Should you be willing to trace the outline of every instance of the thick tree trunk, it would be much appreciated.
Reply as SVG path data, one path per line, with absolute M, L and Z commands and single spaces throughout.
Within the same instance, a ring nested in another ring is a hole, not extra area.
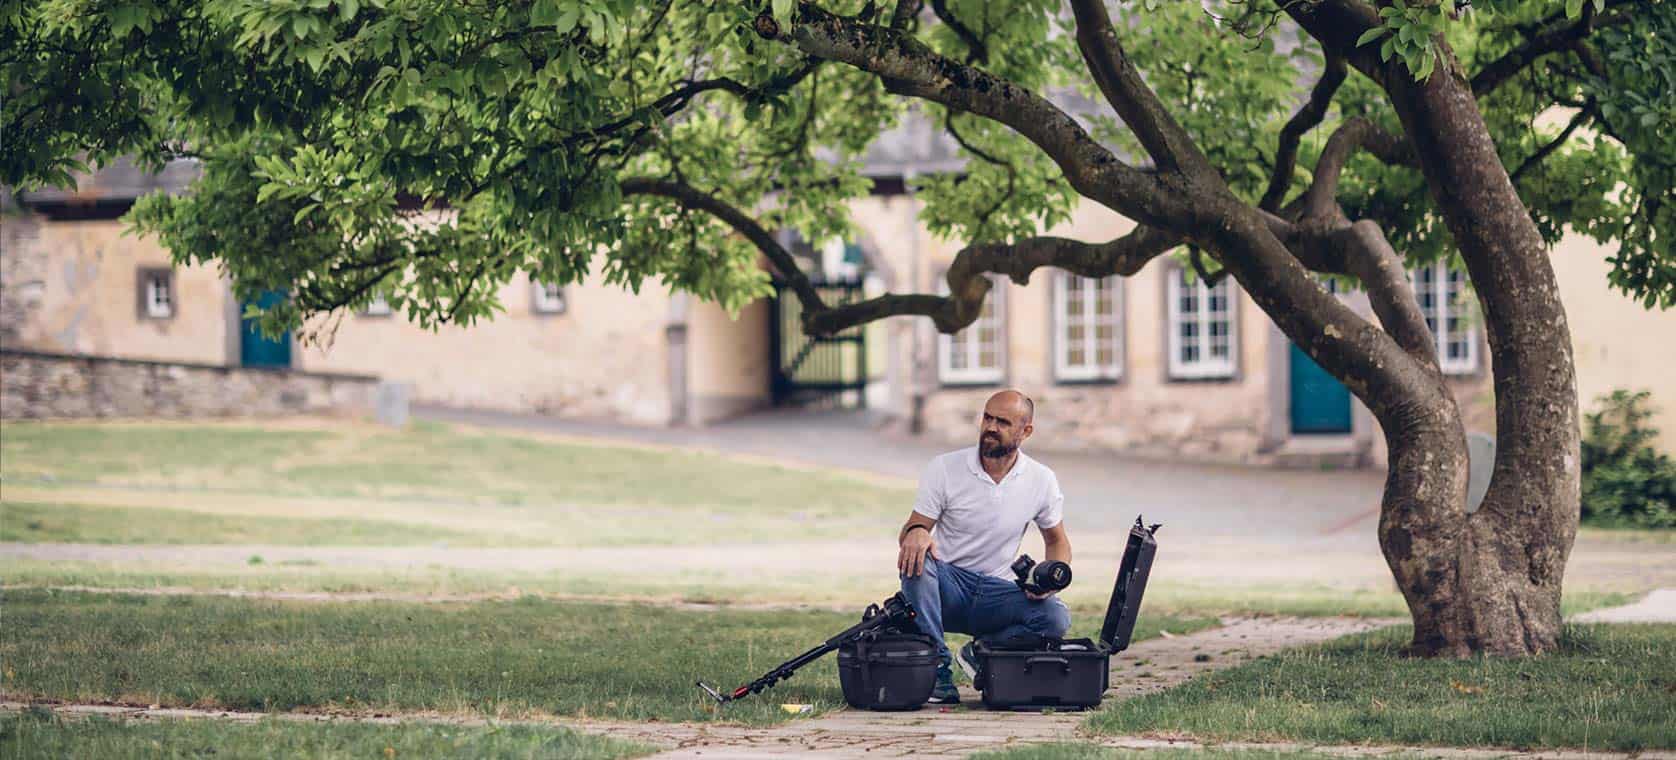
M 1569 329 L 1545 245 L 1500 162 L 1467 81 L 1451 65 L 1421 83 L 1393 78 L 1392 99 L 1413 141 L 1431 191 L 1463 257 L 1484 313 L 1496 391 L 1497 454 L 1487 496 L 1476 512 L 1463 515 L 1465 459 L 1456 432 L 1446 449 L 1413 451 L 1414 441 L 1392 441 L 1392 485 L 1403 484 L 1397 468 L 1446 468 L 1459 476 L 1442 476 L 1448 498 L 1421 488 L 1407 504 L 1388 501 L 1380 537 L 1416 620 L 1413 649 L 1420 654 L 1462 655 L 1473 652 L 1524 656 L 1553 650 L 1559 641 L 1561 581 L 1579 518 L 1580 463 L 1577 395 Z M 1410 554 L 1436 555 L 1404 560 L 1404 533 L 1448 536 L 1444 543 L 1409 544 Z M 1426 568 L 1418 577 L 1397 567 L 1417 562 Z M 1428 449 L 1442 441 L 1422 441 Z

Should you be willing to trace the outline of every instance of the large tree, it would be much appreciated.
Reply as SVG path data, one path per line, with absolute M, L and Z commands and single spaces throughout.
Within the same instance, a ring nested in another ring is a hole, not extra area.
M 1023 284 L 1041 266 L 1092 276 L 1134 273 L 1157 256 L 1185 250 L 1202 277 L 1233 277 L 1285 334 L 1361 399 L 1381 423 L 1390 454 L 1379 541 L 1415 620 L 1414 652 L 1536 654 L 1557 646 L 1561 581 L 1578 520 L 1579 431 L 1571 342 L 1547 249 L 1567 228 L 1618 244 L 1611 283 L 1663 309 L 1676 299 L 1672 181 L 1676 149 L 1676 9 L 1658 0 L 1174 0 L 997 0 L 688 3 L 606 0 L 50 0 L 6 5 L 0 15 L 0 64 L 6 72 L 0 180 L 18 187 L 68 183 L 87 160 L 200 158 L 204 172 L 189 195 L 143 199 L 130 218 L 162 239 L 180 262 L 219 262 L 243 295 L 279 288 L 292 295 L 264 318 L 281 329 L 383 297 L 422 325 L 489 317 L 498 287 L 520 269 L 562 284 L 601 267 L 607 280 L 636 288 L 649 276 L 733 308 L 768 291 L 760 253 L 803 300 L 806 330 L 823 333 L 892 315 L 924 315 L 947 333 L 973 322 L 996 274 Z M 910 107 L 950 134 L 968 160 L 962 172 L 924 177 L 915 189 L 932 230 L 968 242 L 946 275 L 950 295 L 897 294 L 829 308 L 772 232 L 789 227 L 816 241 L 847 233 L 846 201 L 869 192 L 860 157 Z M 1404 268 L 1446 256 L 1465 268 L 1482 306 L 1495 379 L 1498 450 L 1488 495 L 1468 514 L 1464 428 Z M 1039 236 L 1083 198 L 1136 220 L 1135 231 L 1108 242 Z M 1366 290 L 1378 322 L 1362 318 L 1320 287 L 1321 274 L 1352 279 Z M 449 208 L 417 222 L 416 207 Z

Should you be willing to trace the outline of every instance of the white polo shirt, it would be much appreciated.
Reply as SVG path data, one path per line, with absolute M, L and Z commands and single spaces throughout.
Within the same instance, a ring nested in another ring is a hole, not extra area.
M 1014 466 L 997 484 L 980 465 L 977 446 L 942 454 L 932 460 L 921 477 L 913 511 L 936 521 L 933 533 L 937 555 L 945 561 L 971 571 L 1012 580 L 1010 566 L 1016 555 L 1024 533 L 1032 521 L 1041 530 L 1051 529 L 1061 523 L 1064 497 L 1053 471 L 1020 451 Z

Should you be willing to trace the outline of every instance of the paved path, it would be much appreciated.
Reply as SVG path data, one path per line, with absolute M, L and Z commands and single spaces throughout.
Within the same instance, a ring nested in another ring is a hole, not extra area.
M 1570 621 L 1585 623 L 1643 623 L 1654 622 L 1661 623 L 1676 622 L 1676 588 L 1660 588 L 1652 591 L 1638 602 L 1620 607 L 1596 610 L 1573 616 Z

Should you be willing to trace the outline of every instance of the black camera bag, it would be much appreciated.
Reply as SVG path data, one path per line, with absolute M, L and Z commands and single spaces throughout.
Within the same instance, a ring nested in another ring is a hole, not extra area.
M 844 700 L 852 707 L 871 710 L 916 710 L 925 703 L 934 687 L 936 670 L 940 656 L 935 641 L 923 634 L 898 631 L 884 631 L 865 634 L 838 648 L 838 665 Z
M 1099 640 L 1031 637 L 995 642 L 979 640 L 975 643 L 978 674 L 974 684 L 982 693 L 983 704 L 992 709 L 1084 709 L 1098 706 L 1109 687 L 1110 656 L 1128 647 L 1157 546 L 1153 533 L 1158 526 L 1146 528 L 1138 518 L 1129 535 Z

